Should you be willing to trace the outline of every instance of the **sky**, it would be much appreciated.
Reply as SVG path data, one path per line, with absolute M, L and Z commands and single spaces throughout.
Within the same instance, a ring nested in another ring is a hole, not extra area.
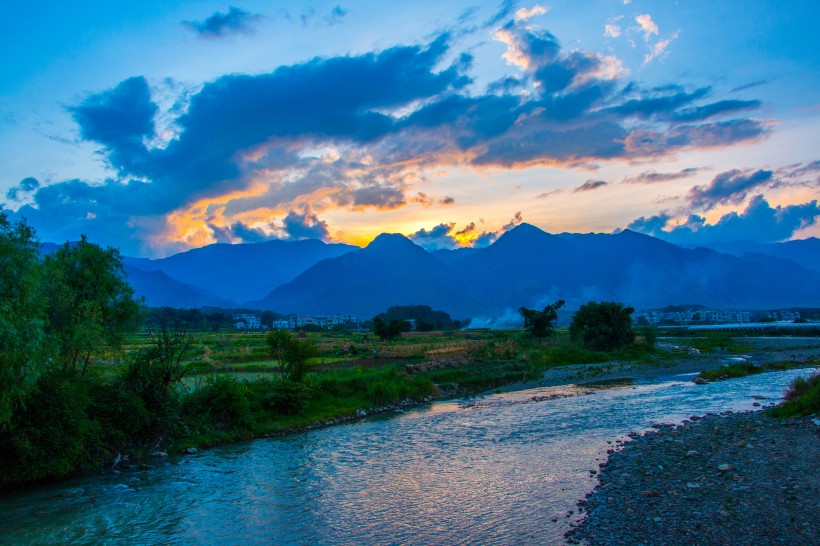
M 0 5 L 0 202 L 7 216 L 31 223 L 42 241 L 61 242 L 87 237 L 133 256 L 160 257 L 209 244 L 312 238 L 363 245 L 382 232 L 403 233 L 427 249 L 484 246 L 523 221 L 552 233 L 639 231 L 679 244 L 698 245 L 739 240 L 774 242 L 820 235 L 820 36 L 816 31 L 820 2 L 765 0 L 559 0 L 538 3 L 514 2 L 245 1 L 77 2 L 31 0 Z

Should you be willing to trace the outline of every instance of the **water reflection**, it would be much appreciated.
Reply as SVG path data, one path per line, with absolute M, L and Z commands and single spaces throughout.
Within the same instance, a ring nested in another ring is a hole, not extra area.
M 389 419 L 379 419 L 285 437 L 233 445 L 158 464 L 153 470 L 87 478 L 17 494 L 0 500 L 0 532 L 4 542 L 19 544 L 34 543 L 233 544 L 237 543 L 374 544 L 562 543 L 577 500 L 595 485 L 589 471 L 605 458 L 609 440 L 660 421 L 671 422 L 705 412 L 752 409 L 753 396 L 777 399 L 792 378 L 806 371 L 789 371 L 700 386 L 682 379 L 616 388 L 549 388 L 494 395 L 475 400 L 439 403 Z

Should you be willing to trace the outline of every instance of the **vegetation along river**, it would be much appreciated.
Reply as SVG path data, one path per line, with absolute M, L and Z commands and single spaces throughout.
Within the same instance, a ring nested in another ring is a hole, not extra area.
M 127 470 L 36 487 L 0 497 L 0 536 L 5 544 L 83 543 L 183 544 L 218 543 L 389 544 L 564 543 L 563 535 L 577 518 L 576 502 L 596 485 L 592 474 L 616 440 L 660 422 L 675 423 L 692 415 L 729 410 L 751 410 L 758 399 L 765 404 L 777 401 L 793 378 L 809 371 L 791 370 L 696 386 L 688 375 L 611 388 L 554 387 L 490 395 L 465 401 L 440 402 L 398 415 L 281 437 L 226 446 L 188 456 L 154 461 L 149 469 Z

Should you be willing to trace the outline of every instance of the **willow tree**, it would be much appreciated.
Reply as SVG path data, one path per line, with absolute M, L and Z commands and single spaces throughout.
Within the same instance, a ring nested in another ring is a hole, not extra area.
M 20 405 L 39 377 L 44 362 L 44 331 L 43 308 L 39 282 L 40 272 L 39 246 L 33 229 L 23 222 L 10 223 L 4 212 L 0 210 L 0 428 L 10 420 L 15 408 Z
M 119 252 L 112 248 L 103 248 L 88 241 L 83 235 L 80 242 L 73 244 L 67 243 L 45 258 L 44 269 L 48 319 L 46 332 L 53 344 L 58 363 L 65 370 L 85 372 L 93 357 L 107 350 L 120 348 L 127 333 L 137 327 L 140 314 L 140 305 L 127 281 Z

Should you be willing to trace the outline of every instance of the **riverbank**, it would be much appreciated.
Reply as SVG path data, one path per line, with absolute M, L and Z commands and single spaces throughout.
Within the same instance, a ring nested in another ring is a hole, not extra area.
M 820 427 L 810 418 L 781 421 L 761 412 L 709 415 L 701 419 L 693 418 L 677 426 L 661 426 L 624 444 L 622 451 L 615 450 L 601 467 L 598 486 L 577 505 L 587 516 L 566 537 L 573 543 L 674 545 L 685 544 L 817 544 L 820 531 Z

